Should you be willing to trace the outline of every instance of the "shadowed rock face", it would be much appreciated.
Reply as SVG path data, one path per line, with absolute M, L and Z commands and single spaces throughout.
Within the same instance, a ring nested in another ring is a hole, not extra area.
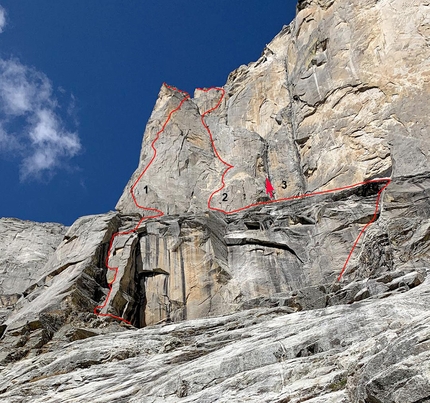
M 63 238 L 67 228 L 62 225 L 54 223 L 38 223 L 10 218 L 0 218 L 0 321 L 3 321 L 25 290 L 39 280 L 39 279 L 45 272 L 43 268 Z
M 116 212 L 79 218 L 67 231 L 63 226 L 0 220 L 4 233 L 0 239 L 0 301 L 1 373 L 0 396 L 9 401 L 85 401 L 188 402 L 241 401 L 270 402 L 397 402 L 422 403 L 430 401 L 429 357 L 428 278 L 430 238 L 429 109 L 430 3 L 423 1 L 383 0 L 301 0 L 296 19 L 268 44 L 259 60 L 232 72 L 223 88 L 196 91 L 191 99 L 173 87 L 163 86 L 144 134 L 139 164 L 119 200 Z M 329 193 L 310 195 L 386 176 L 392 180 L 376 203 L 384 182 L 363 184 Z M 273 183 L 275 199 L 308 196 L 240 209 L 269 199 L 265 193 L 266 177 Z M 374 219 L 356 246 L 340 282 L 338 277 L 361 230 Z M 97 305 L 102 315 L 114 315 L 130 322 L 132 326 L 92 313 Z M 36 233 L 38 242 L 26 248 Z M 162 215 L 138 206 L 160 210 Z
M 64 345 L 60 351 L 52 349 L 36 357 L 24 359 L 2 369 L 1 396 L 7 402 L 36 402 L 41 401 L 64 402 L 86 401 L 97 402 L 233 402 L 309 402 L 313 403 L 380 402 L 426 402 L 430 393 L 429 370 L 429 320 L 430 286 L 427 278 L 424 283 L 408 292 L 382 299 L 371 299 L 346 305 L 293 313 L 286 307 L 251 309 L 223 317 L 208 318 L 90 337 Z

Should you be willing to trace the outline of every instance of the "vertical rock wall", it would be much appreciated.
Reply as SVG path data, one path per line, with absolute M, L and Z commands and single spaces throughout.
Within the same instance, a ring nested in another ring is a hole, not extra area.
M 213 197 L 213 206 L 228 211 L 259 201 L 264 195 L 264 179 L 269 177 L 274 185 L 276 199 L 304 192 L 340 187 L 378 177 L 399 177 L 428 172 L 429 143 L 425 133 L 429 123 L 426 100 L 429 89 L 428 5 L 424 2 L 416 0 L 404 7 L 401 0 L 382 1 L 366 0 L 347 3 L 336 1 L 301 3 L 296 19 L 282 30 L 266 47 L 258 61 L 239 68 L 231 73 L 224 88 L 226 92 L 220 106 L 204 118 L 214 137 L 214 143 L 223 160 L 234 166 L 225 177 L 225 188 Z M 206 211 L 209 194 L 221 186 L 221 175 L 227 167 L 217 161 L 207 133 L 201 123 L 202 113 L 216 104 L 221 95 L 215 90 L 207 92 L 196 90 L 194 98 L 185 102 L 180 110 L 174 114 L 156 144 L 157 157 L 136 188 L 140 205 L 158 208 L 167 214 Z M 153 156 L 151 144 L 170 111 L 178 105 L 184 94 L 163 86 L 144 135 L 140 162 L 117 206 L 121 212 L 139 212 L 129 194 L 130 188 Z M 227 200 L 222 200 L 224 192 L 228 194 Z M 150 193 L 142 189 L 149 185 Z
M 192 98 L 172 87 L 163 86 L 144 134 L 139 163 L 117 204 L 117 212 L 77 220 L 43 268 L 43 275 L 14 300 L 0 329 L 9 344 L 21 336 L 22 354 L 49 343 L 56 333 L 68 338 L 84 337 L 89 327 L 116 326 L 92 313 L 120 318 L 138 327 L 164 322 L 220 315 L 258 306 L 285 306 L 294 311 L 387 296 L 421 285 L 429 259 L 429 107 L 429 3 L 422 1 L 382 0 L 348 1 L 309 0 L 299 2 L 297 18 L 269 43 L 258 60 L 233 71 L 222 88 L 196 90 Z M 383 182 L 363 184 L 323 194 L 312 194 L 387 176 L 393 181 L 378 199 Z M 291 198 L 271 204 L 265 190 L 266 178 L 274 185 L 274 199 Z M 336 281 L 356 242 L 341 282 Z M 33 331 L 39 332 L 34 338 L 23 335 Z M 360 240 L 356 237 L 366 228 Z
M 428 218 L 427 209 L 412 207 L 418 195 L 408 191 L 421 185 L 421 195 L 427 193 L 426 176 L 429 171 L 429 142 L 427 132 L 430 122 L 426 101 L 429 93 L 428 3 L 416 0 L 406 6 L 399 0 L 345 2 L 337 1 L 299 1 L 297 18 L 268 44 L 258 60 L 231 73 L 223 89 L 198 90 L 173 113 L 185 96 L 181 91 L 163 86 L 144 135 L 140 163 L 116 206 L 120 213 L 148 215 L 147 211 L 136 206 L 129 193 L 132 185 L 139 205 L 158 209 L 167 215 L 175 215 L 175 237 L 159 223 L 156 233 L 138 235 L 145 238 L 145 248 L 140 250 L 143 261 L 153 256 L 152 268 L 143 270 L 147 323 L 230 312 L 252 300 L 312 287 L 334 284 L 360 231 L 373 219 L 377 219 L 360 241 L 348 265 L 344 281 L 357 280 L 404 268 L 411 270 L 418 265 L 417 256 L 399 257 L 406 245 L 401 233 L 426 233 Z M 206 232 L 212 232 L 212 225 L 197 218 L 207 216 L 210 209 L 218 209 L 227 213 L 268 199 L 265 190 L 266 177 L 273 183 L 275 199 L 339 188 L 371 179 L 389 177 L 393 179 L 375 215 L 378 186 L 359 187 L 355 190 L 245 210 L 236 214 L 215 214 L 225 229 L 219 240 L 227 254 L 221 265 Z M 214 262 L 222 269 L 224 284 L 211 275 Z M 190 234 L 188 214 L 192 214 L 199 223 Z M 158 151 L 147 172 L 138 180 L 154 156 L 153 145 Z M 403 207 L 399 208 L 399 198 L 403 200 Z

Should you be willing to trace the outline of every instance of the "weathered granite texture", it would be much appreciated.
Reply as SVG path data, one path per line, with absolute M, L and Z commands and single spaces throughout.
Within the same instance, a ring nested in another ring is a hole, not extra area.
M 57 336 L 59 331 L 63 338 L 64 332 L 70 330 L 69 338 L 74 338 L 75 328 L 69 329 L 71 323 L 76 323 L 75 329 L 90 315 L 99 298 L 104 298 L 106 294 L 101 286 L 106 286 L 103 274 L 103 262 L 109 240 L 112 234 L 117 228 L 116 213 L 110 213 L 103 215 L 82 217 L 75 222 L 61 238 L 62 240 L 55 251 L 49 258 L 44 267 L 39 270 L 40 278 L 20 293 L 18 299 L 0 325 L 1 342 L 0 361 L 9 362 L 30 354 L 40 353 L 43 346 Z M 27 274 L 24 265 L 23 275 Z
M 145 132 L 139 163 L 113 213 L 80 218 L 66 232 L 58 225 L 32 270 L 28 255 L 4 252 L 0 266 L 0 299 L 8 302 L 0 321 L 0 397 L 7 402 L 165 402 L 286 402 L 430 403 L 429 328 L 430 172 L 429 168 L 430 2 L 421 0 L 300 0 L 296 19 L 267 45 L 260 59 L 231 73 L 223 89 L 196 90 L 193 98 L 185 100 L 181 92 L 163 85 Z M 214 209 L 229 211 L 268 199 L 264 191 L 266 177 L 272 181 L 277 199 L 341 187 L 370 179 L 391 177 L 376 209 L 377 195 L 384 183 L 371 183 L 325 194 L 258 206 L 228 215 Z M 9 226 L 0 240 L 0 251 L 22 248 L 18 226 Z M 152 213 L 137 206 L 129 191 L 154 156 L 153 143 L 157 136 L 157 156 L 133 189 L 138 205 L 162 211 L 165 215 L 145 220 Z M 374 218 L 355 250 L 340 282 L 336 280 L 360 231 Z M 221 178 L 227 167 L 217 156 L 215 148 L 224 162 L 235 166 L 225 174 L 225 187 L 208 202 L 212 193 L 221 187 Z M 24 231 L 46 231 L 55 227 L 26 223 Z M 132 325 L 93 314 L 97 305 L 101 314 L 122 317 Z M 16 262 L 14 279 L 9 276 L 11 255 Z M 16 298 L 6 297 L 13 287 Z M 15 278 L 26 277 L 20 286 Z
M 407 292 L 383 299 L 371 299 L 346 305 L 293 313 L 286 307 L 254 309 L 223 317 L 196 320 L 163 326 L 159 325 L 138 330 L 97 336 L 67 344 L 59 351 L 54 349 L 36 357 L 23 360 L 2 370 L 0 394 L 2 401 L 13 403 L 63 402 L 68 403 L 85 401 L 97 403 L 213 402 L 330 403 L 369 402 L 424 403 L 430 400 L 430 286 L 428 276 L 425 283 Z
M 228 211 L 254 203 L 264 197 L 264 179 L 269 176 L 274 186 L 276 198 L 317 190 L 336 188 L 376 177 L 392 176 L 396 178 L 429 172 L 429 143 L 427 132 L 430 122 L 427 101 L 430 90 L 430 49 L 428 45 L 429 5 L 425 1 L 413 0 L 406 3 L 402 0 L 355 0 L 346 2 L 328 1 L 302 2 L 296 19 L 282 30 L 266 47 L 260 59 L 231 73 L 225 87 L 226 94 L 220 106 L 204 118 L 214 136 L 214 142 L 223 160 L 234 166 L 225 177 L 226 187 L 212 198 L 212 206 Z M 206 92 L 197 89 L 193 98 L 185 102 L 179 111 L 174 113 L 169 124 L 156 143 L 157 157 L 135 189 L 140 205 L 159 209 L 167 214 L 206 211 L 209 195 L 221 186 L 220 179 L 225 167 L 215 156 L 208 134 L 201 122 L 202 113 L 215 106 L 222 93 L 216 90 Z M 123 213 L 141 213 L 130 196 L 129 189 L 154 155 L 151 145 L 170 111 L 177 107 L 184 94 L 163 86 L 145 132 L 139 164 L 116 207 Z M 228 193 L 227 201 L 222 201 L 223 193 Z
M 46 263 L 62 240 L 67 228 L 62 225 L 54 223 L 38 223 L 10 218 L 0 218 L 0 323 L 1 323 L 26 289 L 44 275 L 44 268 Z
M 39 223 L 28 221 L 24 221 L 12 218 L 0 218 L 0 294 L 5 295 L 20 294 L 43 274 L 43 268 L 62 240 L 66 232 L 67 228 L 60 224 L 52 223 Z
M 110 264 L 119 267 L 119 277 L 125 276 L 124 286 L 115 287 L 110 300 L 104 311 L 121 314 L 138 326 L 173 320 L 174 321 L 230 313 L 260 298 L 277 296 L 293 302 L 298 291 L 311 290 L 313 302 L 293 303 L 303 309 L 326 306 L 326 296 L 337 283 L 337 278 L 360 230 L 374 215 L 377 186 L 372 184 L 355 189 L 304 199 L 258 207 L 245 212 L 227 216 L 217 212 L 195 215 L 167 216 L 144 222 L 136 233 L 120 237 L 114 244 Z M 427 236 L 430 220 L 429 204 L 430 180 L 420 177 L 395 180 L 386 191 L 383 209 L 377 221 L 368 229 L 365 237 L 355 250 L 342 280 L 342 284 L 399 272 L 404 274 L 428 266 L 428 244 Z M 130 286 L 130 277 L 135 279 L 134 286 Z M 142 298 L 136 299 L 136 290 Z
M 151 215 L 139 206 L 159 209 L 167 215 L 154 222 L 143 223 L 138 232 L 114 245 L 113 252 L 121 255 L 120 267 L 136 267 L 135 277 L 144 296 L 138 311 L 134 313 L 122 289 L 117 288 L 112 297 L 113 312 L 121 312 L 128 303 L 127 317 L 139 316 L 134 323 L 147 324 L 231 312 L 246 300 L 334 282 L 360 230 L 374 215 L 377 185 L 369 185 L 349 191 L 257 208 L 229 216 L 208 211 L 208 207 L 230 211 L 267 199 L 264 192 L 265 179 L 270 178 L 278 198 L 342 187 L 370 179 L 391 176 L 393 181 L 385 193 L 377 222 L 370 228 L 350 261 L 345 280 L 376 276 L 385 271 L 412 270 L 426 264 L 428 257 L 427 232 L 429 221 L 427 204 L 430 142 L 427 133 L 430 121 L 426 100 L 429 95 L 430 50 L 425 32 L 430 7 L 426 2 L 414 1 L 401 13 L 394 11 L 403 8 L 400 0 L 382 1 L 366 0 L 361 2 L 321 1 L 300 2 L 296 19 L 282 30 L 266 48 L 260 59 L 231 73 L 224 88 L 225 95 L 218 108 L 205 115 L 223 97 L 220 89 L 196 90 L 193 98 L 185 101 L 183 92 L 163 86 L 145 132 L 139 164 L 116 207 L 123 214 Z M 216 151 L 225 162 L 235 166 L 225 174 L 225 187 L 210 198 L 211 194 L 221 187 L 221 177 L 227 166 L 219 160 Z M 214 138 L 213 144 L 202 122 L 207 124 Z M 133 184 L 138 207 L 130 195 Z M 161 134 L 160 129 L 170 115 L 170 120 Z M 128 241 L 131 248 L 122 249 Z

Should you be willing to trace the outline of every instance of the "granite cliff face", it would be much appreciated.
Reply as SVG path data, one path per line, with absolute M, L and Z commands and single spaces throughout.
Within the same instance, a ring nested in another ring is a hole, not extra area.
M 430 236 L 430 142 L 428 132 L 430 125 L 430 2 L 421 0 L 349 0 L 307 0 L 298 2 L 296 19 L 268 44 L 259 60 L 232 72 L 223 88 L 197 89 L 192 97 L 173 87 L 163 85 L 144 134 L 139 163 L 113 213 L 79 218 L 70 228 L 6 220 L 0 221 L 6 235 L 0 239 L 0 250 L 13 251 L 0 260 L 0 344 L 0 396 L 11 402 L 59 401 L 134 402 L 180 401 L 189 402 L 239 401 L 272 402 L 430 402 L 428 284 Z M 20 233 L 38 237 L 39 243 L 28 249 Z M 267 178 L 275 188 L 272 200 L 264 191 Z M 25 278 L 18 286 L 16 276 Z
M 63 238 L 66 231 L 65 227 L 59 224 L 51 223 L 38 223 L 5 218 L 0 218 L 0 320 L 3 321 L 9 312 L 26 290 L 37 282 L 41 276 L 45 273 L 44 268 L 47 262 Z

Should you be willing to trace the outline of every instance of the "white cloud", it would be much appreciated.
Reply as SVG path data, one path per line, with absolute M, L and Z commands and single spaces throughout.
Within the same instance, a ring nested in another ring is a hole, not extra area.
M 22 179 L 32 175 L 36 175 L 40 172 L 46 170 L 51 170 L 59 166 L 64 157 L 71 157 L 75 155 L 80 151 L 81 147 L 80 141 L 76 133 L 69 132 L 60 127 L 61 123 L 53 111 L 48 109 L 41 109 L 36 112 L 32 118 L 34 120 L 30 130 L 29 135 L 34 152 L 24 159 L 21 171 Z
M 5 10 L 1 5 L 0 8 L 0 32 L 1 34 L 4 30 L 5 25 L 6 27 L 6 14 Z
M 44 74 L 24 65 L 15 59 L 4 60 L 0 58 L 0 151 L 14 149 L 19 151 L 22 159 L 21 168 L 21 179 L 25 180 L 31 177 L 37 177 L 44 172 L 52 173 L 55 168 L 59 168 L 66 160 L 78 154 L 81 149 L 80 141 L 77 134 L 66 129 L 60 116 L 57 112 L 57 102 L 54 96 L 51 83 Z M 6 127 L 14 127 L 18 126 L 23 128 L 18 132 L 7 132 Z
M 45 74 L 23 64 L 18 59 L 4 59 L 0 57 L 0 152 L 13 154 L 21 158 L 20 174 L 22 181 L 31 177 L 39 177 L 44 173 L 53 174 L 55 169 L 65 164 L 68 159 L 78 154 L 81 149 L 81 143 L 77 133 L 67 130 L 58 112 L 58 104 L 53 92 L 51 82 Z M 6 10 L 0 5 L 0 34 L 6 25 Z M 65 92 L 64 88 L 58 87 L 61 93 Z
M 6 132 L 1 124 L 0 125 L 0 152 L 5 151 L 9 152 L 19 148 L 19 147 L 14 136 L 10 135 Z
M 16 148 L 17 145 L 14 137 L 7 134 L 5 130 L 4 131 L 3 126 L 0 125 L 0 151 L 10 151 Z

